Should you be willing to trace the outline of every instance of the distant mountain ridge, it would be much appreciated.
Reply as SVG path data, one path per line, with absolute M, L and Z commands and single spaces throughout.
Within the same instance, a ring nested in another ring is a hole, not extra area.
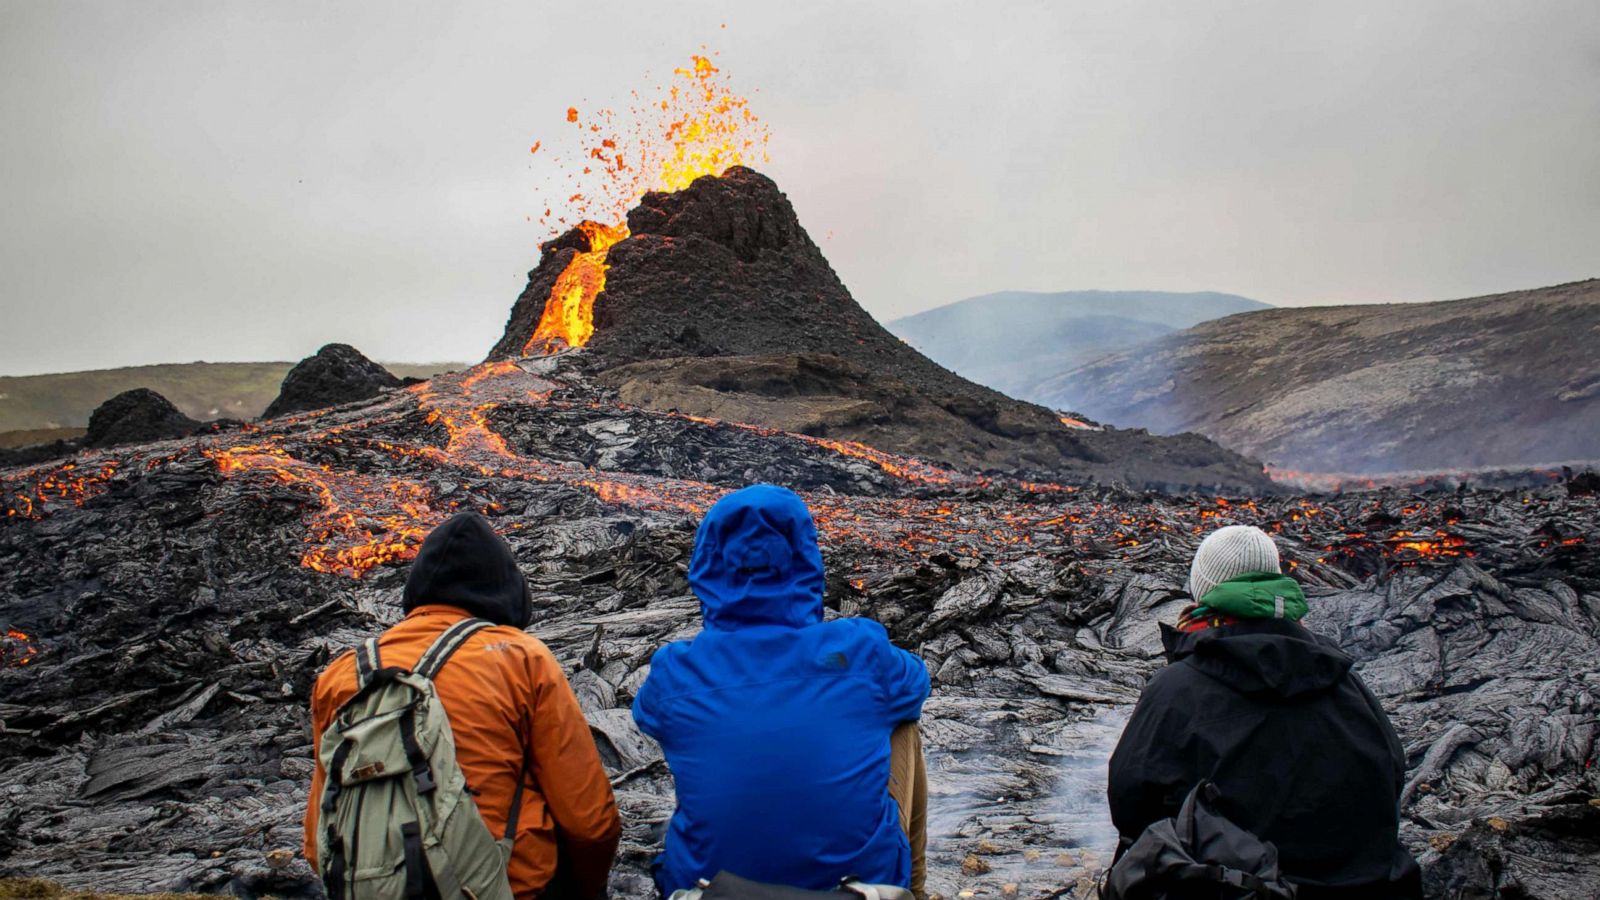
M 1600 459 L 1600 279 L 1454 301 L 1264 310 L 1207 322 L 1068 372 L 1039 386 L 1040 402 L 1066 407 L 1124 427 L 1143 427 L 1159 433 L 1198 432 L 1277 467 L 1316 472 L 1378 473 L 1408 470 L 1528 465 Z
M 888 322 L 888 329 L 943 366 L 973 380 L 1020 399 L 1045 403 L 1036 388 L 1040 382 L 1088 363 L 1105 354 L 1137 346 L 1201 322 L 1242 312 L 1271 308 L 1268 304 L 1227 293 L 1083 290 L 1052 293 L 1005 291 L 975 297 Z

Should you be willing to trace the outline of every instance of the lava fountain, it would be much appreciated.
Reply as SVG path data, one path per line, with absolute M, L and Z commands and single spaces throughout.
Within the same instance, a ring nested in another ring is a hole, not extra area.
M 628 136 L 619 136 L 612 111 L 601 109 L 587 122 L 575 106 L 567 109 L 567 121 L 578 127 L 582 149 L 576 171 L 568 171 L 567 179 L 599 177 L 599 184 L 567 197 L 580 219 L 575 226 L 587 240 L 587 249 L 575 254 L 551 290 L 536 330 L 523 348 L 523 355 L 545 355 L 586 344 L 593 333 L 593 308 L 596 297 L 604 290 L 609 248 L 630 236 L 624 216 L 647 191 L 679 191 L 703 175 L 721 175 L 730 167 L 768 161 L 766 125 L 750 111 L 747 99 L 732 90 L 721 70 L 706 56 L 694 55 L 691 67 L 674 69 L 674 79 L 655 100 L 630 109 Z M 553 218 L 547 208 L 540 224 L 566 225 L 567 216 Z M 537 154 L 543 142 L 532 145 Z

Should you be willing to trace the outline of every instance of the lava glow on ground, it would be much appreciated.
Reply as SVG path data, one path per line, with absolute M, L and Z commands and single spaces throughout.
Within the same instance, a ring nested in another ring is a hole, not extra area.
M 38 651 L 28 634 L 12 627 L 7 627 L 3 635 L 0 635 L 0 668 L 30 665 L 38 658 Z
M 727 490 L 709 483 L 562 465 L 522 455 L 491 425 L 491 413 L 507 404 L 554 409 L 577 402 L 551 398 L 565 386 L 554 376 L 532 375 L 515 362 L 497 361 L 400 391 L 364 408 L 286 417 L 254 431 L 200 436 L 171 449 L 142 448 L 65 464 L 20 470 L 0 476 L 0 500 L 8 517 L 43 518 L 60 509 L 84 505 L 112 487 L 120 473 L 137 474 L 204 457 L 224 480 L 243 480 L 256 496 L 284 486 L 306 503 L 304 546 L 298 564 L 312 570 L 358 578 L 378 567 L 411 559 L 428 531 L 464 505 L 493 515 L 502 509 L 496 495 L 505 484 L 522 481 L 567 484 L 617 506 L 697 518 Z M 947 553 L 1002 560 L 1043 553 L 1079 555 L 1088 565 L 1136 561 L 1182 533 L 1192 536 L 1228 522 L 1261 525 L 1285 538 L 1291 563 L 1306 568 L 1364 560 L 1403 565 L 1430 559 L 1472 556 L 1468 539 L 1453 529 L 1460 516 L 1442 503 L 1414 502 L 1380 528 L 1372 525 L 1381 503 L 1320 505 L 1308 499 L 1233 500 L 1109 494 L 1072 485 L 1046 484 L 967 475 L 864 446 L 670 414 L 627 409 L 628 415 L 673 420 L 693 428 L 749 430 L 793 443 L 791 452 L 829 454 L 876 469 L 913 496 L 854 496 L 822 490 L 807 495 L 826 543 L 924 555 Z M 467 499 L 440 500 L 440 483 L 467 484 Z

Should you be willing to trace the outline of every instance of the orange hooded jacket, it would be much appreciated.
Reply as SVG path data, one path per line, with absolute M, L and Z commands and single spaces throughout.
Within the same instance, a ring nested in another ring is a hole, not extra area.
M 508 875 L 517 898 L 548 896 L 596 897 L 604 891 L 620 834 L 620 821 L 611 789 L 584 715 L 559 663 L 543 643 L 520 630 L 532 616 L 526 588 L 509 550 L 481 517 L 464 513 L 439 526 L 425 542 L 406 585 L 406 617 L 379 638 L 382 665 L 411 668 L 442 631 L 472 613 L 498 624 L 475 634 L 453 655 L 434 680 L 455 737 L 458 761 L 489 831 L 497 838 L 504 835 L 517 780 L 526 767 L 528 778 Z M 339 707 L 358 690 L 354 654 L 350 651 L 333 660 L 316 681 L 311 703 L 316 740 L 331 723 Z M 305 856 L 316 868 L 316 829 L 325 768 L 317 758 L 305 818 Z

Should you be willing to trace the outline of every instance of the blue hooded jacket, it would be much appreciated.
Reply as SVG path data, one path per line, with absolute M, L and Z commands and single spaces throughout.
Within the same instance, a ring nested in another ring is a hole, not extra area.
M 882 625 L 860 617 L 823 622 L 824 573 L 814 523 L 801 498 L 786 489 L 761 484 L 727 495 L 710 510 L 699 528 L 688 577 L 701 602 L 705 628 L 694 640 L 673 642 L 658 650 L 632 708 L 640 729 L 660 742 L 675 779 L 678 805 L 657 862 L 656 881 L 667 894 L 725 870 L 750 879 L 812 889 L 832 889 L 847 874 L 872 882 L 910 885 L 910 851 L 888 789 L 891 733 L 898 724 L 918 719 L 931 682 L 921 659 L 892 645 Z

